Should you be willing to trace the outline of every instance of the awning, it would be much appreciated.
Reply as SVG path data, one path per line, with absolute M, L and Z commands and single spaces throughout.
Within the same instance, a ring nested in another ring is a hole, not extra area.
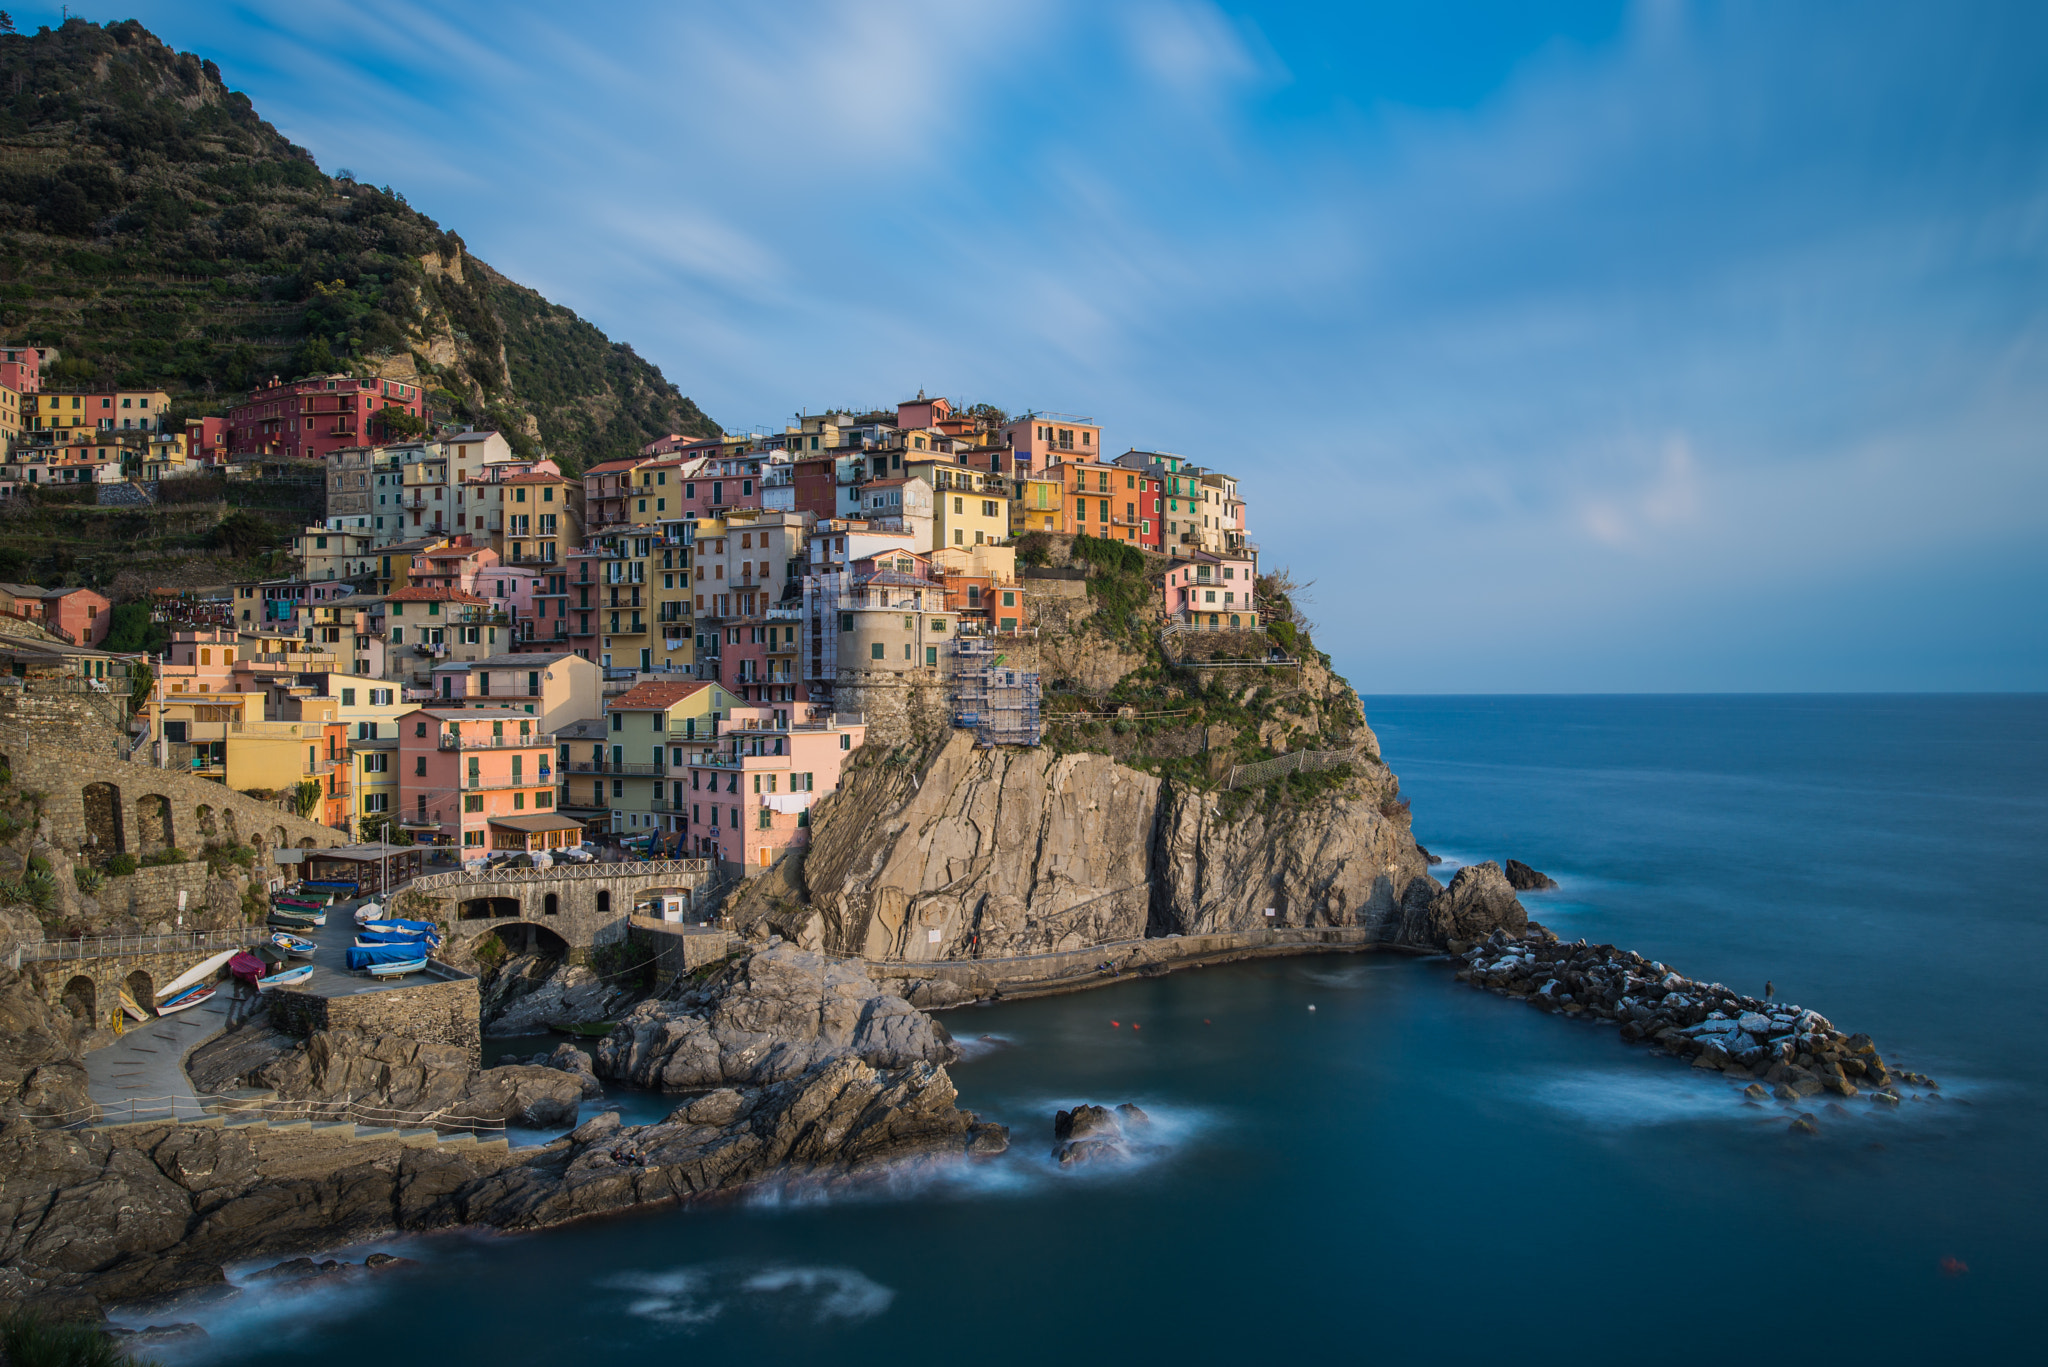
M 488 825 L 509 830 L 527 833 L 558 830 L 571 830 L 582 831 L 584 823 L 575 819 L 558 815 L 538 815 L 522 817 L 493 817 L 488 819 Z

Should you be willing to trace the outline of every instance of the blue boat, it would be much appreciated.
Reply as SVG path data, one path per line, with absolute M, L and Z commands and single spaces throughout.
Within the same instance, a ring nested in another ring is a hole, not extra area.
M 201 983 L 185 989 L 157 1004 L 157 1012 L 159 1016 L 171 1014 L 203 1003 L 215 996 L 215 989 L 209 984 Z
M 355 942 L 358 947 L 368 944 L 395 944 L 422 945 L 431 950 L 438 949 L 442 942 L 439 933 L 433 927 L 419 923 L 397 922 L 372 922 L 360 928 Z M 392 927 L 419 925 L 419 929 L 396 929 Z
M 418 936 L 437 932 L 436 926 L 430 922 L 396 919 L 381 919 L 363 922 L 363 930 L 391 933 L 400 933 Z
M 313 965 L 300 965 L 260 978 L 257 983 L 259 990 L 298 985 L 307 981 L 313 971 Z
M 368 971 L 378 976 L 392 974 L 416 971 L 425 967 L 427 956 L 420 944 L 413 943 L 351 947 L 345 951 L 347 967 L 354 971 Z
M 271 944 L 288 955 L 300 958 L 312 957 L 317 947 L 316 942 L 294 935 L 282 930 L 272 932 L 270 939 Z

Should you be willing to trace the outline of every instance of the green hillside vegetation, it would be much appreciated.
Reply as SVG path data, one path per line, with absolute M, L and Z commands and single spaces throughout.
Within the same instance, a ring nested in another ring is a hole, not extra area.
M 498 427 L 525 453 L 545 449 L 578 469 L 671 432 L 710 436 L 719 429 L 654 366 L 580 318 L 468 257 L 461 238 L 407 205 L 402 192 L 330 177 L 256 113 L 247 96 L 227 89 L 214 63 L 172 50 L 134 21 L 101 26 L 71 18 L 60 29 L 0 37 L 0 335 L 61 350 L 49 387 L 112 383 L 169 390 L 181 415 L 222 411 L 249 386 L 265 379 L 344 370 L 418 382 L 432 394 L 437 418 Z

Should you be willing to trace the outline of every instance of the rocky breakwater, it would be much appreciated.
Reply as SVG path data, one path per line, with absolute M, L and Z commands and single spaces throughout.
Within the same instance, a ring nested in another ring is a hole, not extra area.
M 1090 1104 L 1077 1105 L 1074 1109 L 1056 1111 L 1053 1127 L 1056 1143 L 1049 1156 L 1063 1167 L 1124 1160 L 1154 1151 L 1158 1146 L 1146 1142 L 1143 1137 L 1152 1127 L 1151 1117 L 1134 1103 L 1124 1103 L 1112 1108 Z
M 1477 944 L 1454 942 L 1452 947 L 1467 963 L 1456 976 L 1473 985 L 1566 1015 L 1618 1024 L 1622 1039 L 1655 1045 L 1696 1068 L 1742 1083 L 1752 1100 L 1773 1096 L 1789 1104 L 1825 1094 L 1846 1098 L 1866 1096 L 1874 1104 L 1897 1106 L 1902 1100 L 1899 1083 L 1934 1089 L 1938 1084 L 1924 1074 L 1892 1068 L 1867 1034 L 1845 1034 L 1815 1011 L 1735 993 L 1721 984 L 1695 981 L 1637 953 L 1583 941 L 1566 943 L 1534 924 L 1520 939 L 1496 931 Z M 1811 1117 L 1794 1119 L 1794 1128 L 1812 1130 Z

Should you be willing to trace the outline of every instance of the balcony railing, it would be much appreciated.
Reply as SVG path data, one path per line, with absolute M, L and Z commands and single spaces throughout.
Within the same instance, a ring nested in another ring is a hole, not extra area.
M 463 792 L 475 792 L 526 789 L 553 786 L 554 780 L 549 770 L 543 770 L 531 779 L 521 777 L 495 778 L 471 782 L 466 777 L 462 787 Z
M 561 772 L 575 774 L 601 774 L 625 776 L 640 776 L 663 777 L 671 772 L 671 767 L 665 763 L 637 762 L 600 760 L 572 760 L 559 766 Z
M 552 733 L 480 736 L 443 732 L 438 739 L 438 748 L 445 750 L 551 748 L 556 743 Z

